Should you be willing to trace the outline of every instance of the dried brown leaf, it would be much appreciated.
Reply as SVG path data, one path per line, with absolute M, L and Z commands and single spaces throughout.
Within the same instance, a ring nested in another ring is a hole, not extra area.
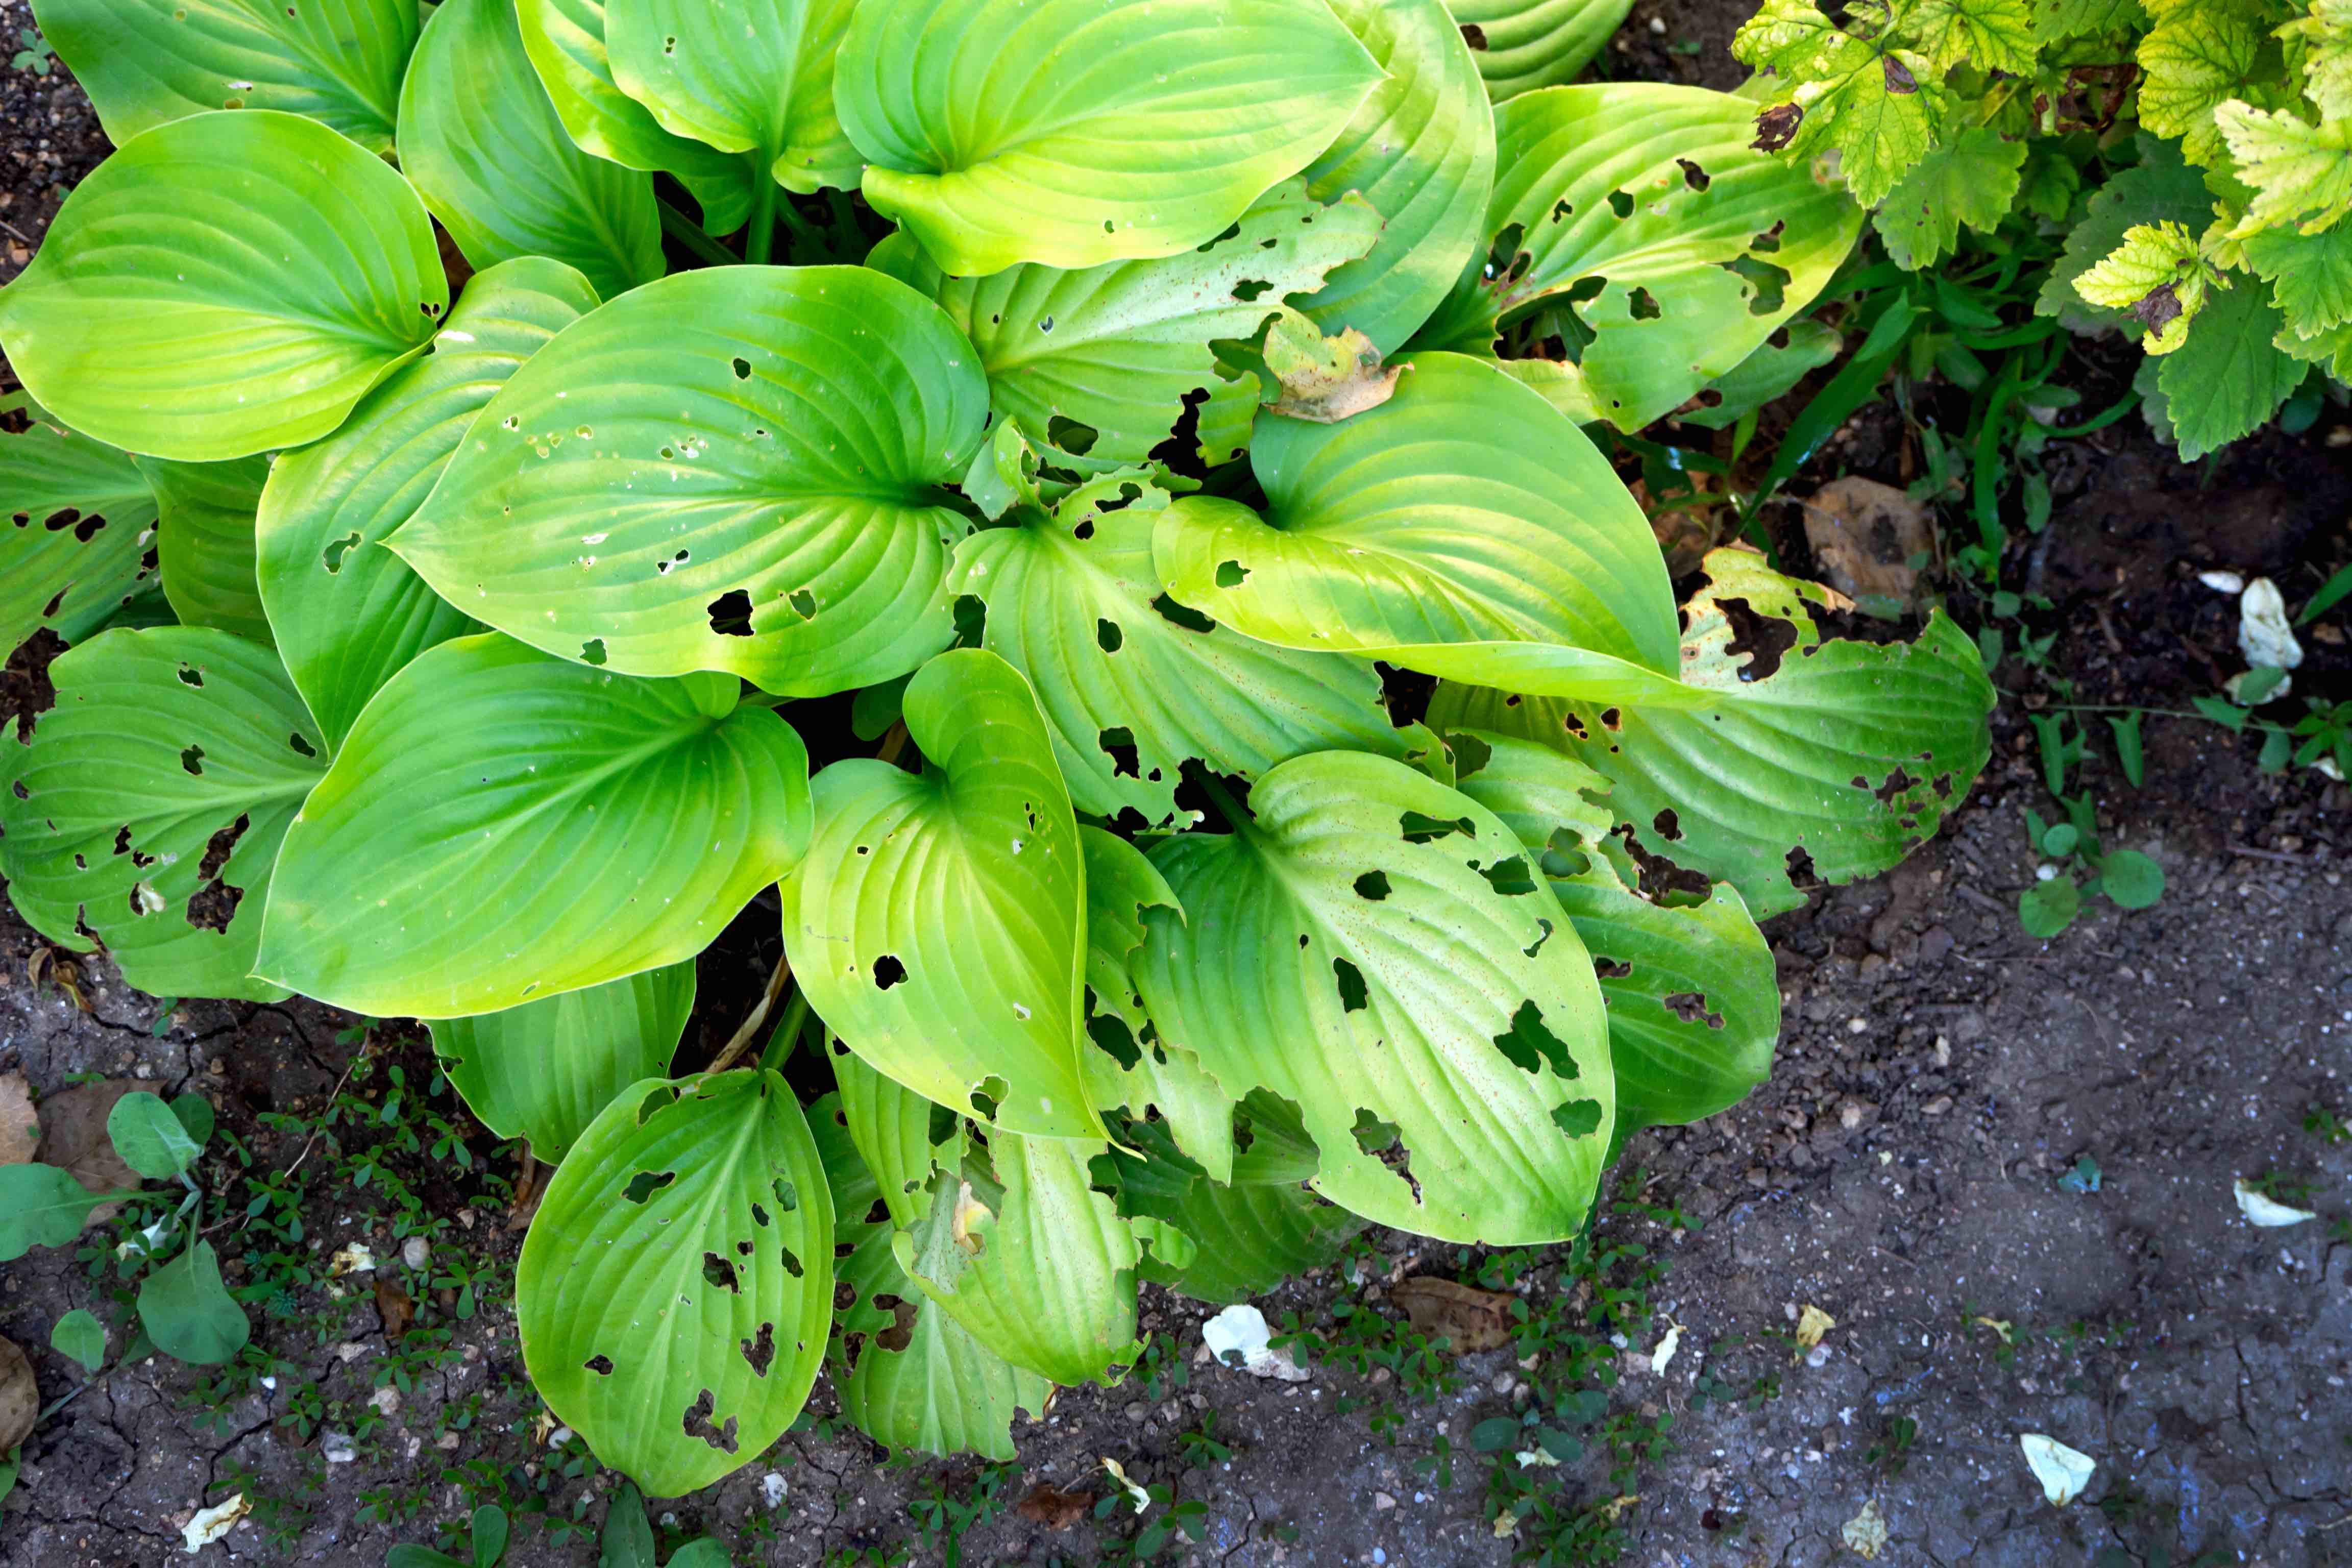
M 413 1300 L 400 1285 L 379 1274 L 374 1282 L 374 1296 L 387 1342 L 396 1343 L 405 1332 L 414 1318 L 415 1310 Z
M 152 1088 L 134 1079 L 110 1079 L 71 1088 L 48 1097 L 41 1106 L 40 1138 L 34 1157 L 40 1162 L 65 1169 L 92 1193 L 134 1190 L 142 1184 L 142 1178 L 118 1157 L 108 1131 L 107 1121 L 116 1103 L 126 1094 Z M 118 1202 L 99 1205 L 91 1210 L 88 1224 L 96 1225 L 110 1220 L 121 1205 Z
M 1039 1482 L 1017 1504 L 1016 1510 L 1021 1517 L 1056 1531 L 1067 1531 L 1079 1523 L 1088 1515 L 1096 1500 L 1093 1493 L 1081 1491 L 1062 1491 L 1049 1483 Z
M 1402 1281 L 1390 1292 L 1393 1301 L 1404 1310 L 1415 1330 L 1433 1338 L 1444 1337 L 1451 1353 L 1461 1354 L 1496 1349 L 1509 1342 L 1513 1320 L 1510 1309 L 1514 1298 L 1424 1276 Z
M 28 1083 L 20 1072 L 0 1075 L 0 1165 L 27 1163 L 33 1159 L 39 1142 L 39 1121 L 32 1100 Z
M 38 1416 L 39 1400 L 34 1372 L 23 1351 L 12 1341 L 0 1336 L 0 1456 L 16 1448 L 33 1430 Z

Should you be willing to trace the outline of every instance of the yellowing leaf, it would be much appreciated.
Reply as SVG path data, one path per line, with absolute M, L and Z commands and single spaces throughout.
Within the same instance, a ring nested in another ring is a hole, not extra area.
M 2289 42 L 2290 50 L 2302 46 L 2305 96 L 2330 120 L 2352 116 L 2352 0 L 2312 0 L 2308 15 L 2280 26 L 2278 36 Z
M 2235 1201 L 2241 1213 L 2250 1225 L 2263 1228 L 2279 1228 L 2305 1223 L 2318 1217 L 2315 1212 L 2281 1203 L 2242 1180 L 2234 1184 Z
M 1930 265 L 1955 248 L 1960 225 L 1989 234 L 2008 213 L 2017 193 L 2027 148 L 2024 142 L 2007 141 L 1989 126 L 1965 132 L 1957 141 L 1928 153 L 1896 184 L 1873 219 L 1892 257 L 1905 268 L 1917 269 Z
M 1801 0 L 1769 0 L 1734 39 L 1736 57 L 1793 85 L 1787 101 L 1760 115 L 1758 146 L 1801 158 L 1832 146 L 1841 153 L 1843 175 L 1855 200 L 1866 206 L 1877 204 L 1933 145 L 1933 124 L 1945 106 L 1940 70 L 1924 55 L 1881 39 L 1866 41 L 1837 29 L 1822 13 Z
M 1801 1310 L 1795 1333 L 1796 1344 L 1801 1351 L 1808 1351 L 1818 1345 L 1825 1333 L 1837 1326 L 1837 1321 L 1815 1305 L 1807 1304 Z
M 2037 51 L 2033 23 L 2024 0 L 1923 0 L 1904 20 L 1900 32 L 1912 47 L 1926 56 L 1938 75 L 1965 61 L 1984 71 L 2000 70 L 2022 76 L 2032 71 Z
M 1307 318 L 1286 308 L 1274 321 L 1265 341 L 1265 362 L 1276 384 L 1268 388 L 1267 404 L 1275 413 L 1320 423 L 1333 423 L 1386 402 L 1394 390 L 1401 367 L 1382 368 L 1378 350 L 1363 333 L 1349 326 L 1328 339 Z
M 2012 1343 L 2012 1321 L 2005 1320 L 1997 1320 L 1984 1316 L 1977 1316 L 1971 1319 L 1972 1324 L 1988 1328 L 1997 1334 L 2004 1345 Z
M 2212 167 L 2225 153 L 2214 112 L 2225 100 L 2244 97 L 2256 72 L 2266 33 L 2262 0 L 2153 0 L 2147 7 L 2157 23 L 2141 42 L 2137 58 L 2144 74 L 2137 104 L 2143 127 L 2162 136 L 2180 138 L 2189 163 Z
M 2150 354 L 2166 354 L 2185 343 L 2190 322 L 2204 304 L 2212 277 L 2199 252 L 2197 242 L 2183 225 L 2170 222 L 2136 226 L 2127 231 L 2120 247 L 2076 279 L 2075 289 L 2093 304 L 2127 310 L 2146 330 L 2142 346 Z
M 2299 223 L 2303 234 L 2315 234 L 2352 212 L 2352 119 L 2335 119 L 2315 126 L 2289 111 L 2267 112 L 2233 100 L 2219 105 L 2215 117 L 2219 131 L 2239 164 L 2238 175 L 2256 191 L 2238 234 L 2276 224 Z

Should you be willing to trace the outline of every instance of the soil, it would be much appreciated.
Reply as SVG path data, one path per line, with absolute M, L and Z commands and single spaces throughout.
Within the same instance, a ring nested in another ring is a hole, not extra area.
M 2051 809 L 2024 716 L 2053 687 L 2011 658 L 1991 768 L 1939 835 L 1901 868 L 1769 922 L 1787 1016 L 1777 1072 L 1748 1101 L 1696 1127 L 1643 1134 L 1625 1153 L 1631 1192 L 1597 1234 L 1664 1269 L 1627 1332 L 1610 1408 L 1623 1422 L 1668 1420 L 1664 1441 L 1620 1468 L 1598 1451 L 1557 1471 L 1561 1503 L 1645 1568 L 1858 1562 L 1843 1533 L 1867 1509 L 1887 1530 L 1883 1563 L 2005 1564 L 2352 1563 L 2352 1152 L 2313 1111 L 2352 1120 L 2351 795 L 2314 773 L 2260 773 L 2250 742 L 2187 718 L 2150 720 L 2145 786 L 2130 788 L 2099 745 L 2083 773 L 2109 841 L 2153 856 L 2169 886 L 2151 910 L 2094 909 L 2053 942 L 2024 937 L 2013 904 L 2035 875 L 2022 812 Z M 583 1565 L 614 1480 L 551 1437 L 522 1374 L 511 1306 L 517 1161 L 439 1089 L 421 1033 L 307 1005 L 160 1004 L 125 988 L 103 958 L 68 958 L 0 914 L 0 1066 L 51 1096 L 89 1074 L 204 1093 L 220 1111 L 215 1215 L 231 1283 L 304 1270 L 322 1277 L 256 1306 L 257 1350 L 220 1376 L 152 1357 L 98 1379 L 27 1440 L 19 1486 L 0 1509 L 0 1568 L 107 1568 L 177 1560 L 190 1513 L 241 1491 L 256 1510 L 206 1556 L 373 1568 L 394 1542 L 455 1539 L 471 1503 L 496 1494 L 520 1520 L 511 1563 Z M 1474 1427 L 1518 1408 L 1533 1370 L 1497 1349 L 1447 1363 L 1449 1390 L 1324 1361 L 1303 1384 L 1258 1380 L 1205 1361 L 1197 1305 L 1147 1288 L 1145 1324 L 1170 1351 L 1153 1383 L 1063 1391 L 1045 1421 L 1016 1426 L 1016 1464 L 888 1461 L 856 1433 L 820 1418 L 712 1490 L 655 1506 L 667 1539 L 714 1530 L 747 1562 L 1097 1562 L 1133 1527 L 1085 1516 L 1059 1531 L 1009 1506 L 1038 1483 L 1108 1497 L 1102 1458 L 1205 1508 L 1200 1542 L 1173 1542 L 1160 1560 L 1192 1565 L 1503 1564 L 1533 1538 L 1498 1539 Z M 2237 668 L 2231 605 L 2195 580 L 2208 566 L 2271 574 L 2295 604 L 2351 551 L 2343 413 L 2296 439 L 2268 433 L 2200 469 L 2182 469 L 2131 420 L 2083 442 L 2053 475 L 2059 511 L 2021 565 L 2052 605 L 2031 622 L 2079 700 L 2179 707 Z M 0 122 L 19 130 L 0 163 L 0 231 L 26 247 L 105 143 L 62 70 L 0 70 Z M 49 1324 L 77 1305 L 122 1321 L 103 1230 L 0 1268 L 0 1331 L 31 1354 L 45 1403 L 87 1381 L 47 1344 Z M 1321 1270 L 1260 1304 L 1330 1331 L 1337 1309 L 1395 1317 L 1390 1287 L 1417 1274 L 1473 1279 L 1476 1258 L 1379 1231 L 1350 1269 Z M 1735 85 L 1725 43 L 1747 5 L 1641 5 L 1622 35 L 1616 73 Z M 706 1052 L 734 1031 L 774 956 L 773 913 L 754 906 L 705 958 L 694 1041 Z M 1844 473 L 1902 479 L 1900 429 L 1869 410 L 1830 443 L 1800 489 Z M 2096 1461 L 2082 1502 L 2045 1502 L 2018 1442 L 2046 1433 Z M 2320 1218 L 2262 1230 L 2242 1218 L 2232 1184 L 2267 1176 Z M 46 707 L 47 637 L 11 659 L 0 693 L 9 717 Z M 299 1195 L 299 1242 L 247 1212 L 266 1180 Z M 2342 645 L 2311 638 L 2310 690 L 2343 697 Z M 430 1115 L 463 1139 L 468 1164 L 402 1144 Z M 361 1240 L 382 1260 L 376 1273 L 327 1280 L 321 1260 Z M 982 1516 L 950 1545 L 918 1507 L 934 1499 Z M 412 1190 L 430 1268 L 397 1263 Z M 1517 1286 L 1535 1303 L 1563 1289 L 1558 1251 Z M 1836 1321 L 1810 1352 L 1791 1338 L 1805 1307 Z M 339 1095 L 370 1120 L 319 1130 Z M 31 22 L 19 0 L 0 0 L 0 37 Z M 1559 1547 L 1552 1563 L 1612 1561 L 1603 1549 Z M 1679 1349 L 1661 1373 L 1651 1355 L 1675 1324 Z

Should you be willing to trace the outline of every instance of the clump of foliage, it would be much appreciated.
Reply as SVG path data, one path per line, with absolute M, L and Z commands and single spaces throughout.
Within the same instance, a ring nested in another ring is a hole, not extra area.
M 2190 459 L 2259 428 L 2305 384 L 2352 380 L 2352 5 L 2336 0 L 1855 0 L 1835 20 L 1806 0 L 1767 0 L 1734 44 L 1738 58 L 1763 72 L 1748 90 L 1761 103 L 1756 144 L 1797 160 L 1834 153 L 1841 177 L 1902 266 L 1925 268 L 1955 249 L 1962 225 L 1989 235 L 2012 210 L 2065 233 L 2065 255 L 2050 275 L 2039 308 L 2081 331 L 2121 327 L 2138 335 L 2149 357 L 2137 384 L 2152 426 Z
M 1751 103 L 1696 89 L 1511 86 L 1435 0 L 773 0 L 727 11 L 649 0 L 359 0 L 336 11 L 43 0 L 39 16 L 120 147 L 71 196 L 0 314 L 31 425 L 0 441 L 10 511 L 1 633 L 58 633 L 55 708 L 0 749 L 0 856 L 17 910 L 52 942 L 109 951 L 132 985 L 177 996 L 315 999 L 372 1016 L 421 1016 L 471 1110 L 558 1165 L 522 1249 L 517 1295 L 525 1361 L 552 1411 L 650 1494 L 687 1492 L 753 1458 L 788 1426 L 828 1360 L 847 1416 L 884 1443 L 1008 1458 L 1013 1411 L 1138 1363 L 1137 1280 L 1231 1301 L 1318 1262 L 1366 1220 L 1465 1244 L 1538 1245 L 1579 1233 L 1612 1152 L 1633 1130 L 1721 1110 L 1768 1071 L 1780 1001 L 1757 917 L 1889 865 L 1934 829 L 1985 763 L 1990 690 L 1972 642 L 1937 614 L 1912 642 L 1825 640 L 1829 594 L 1724 550 L 1680 605 L 1647 518 L 1579 422 L 1630 428 L 1739 378 L 1851 251 L 1863 215 L 1805 166 L 1749 150 Z M 763 893 L 781 906 L 782 1023 L 758 1058 L 677 1061 L 699 951 Z

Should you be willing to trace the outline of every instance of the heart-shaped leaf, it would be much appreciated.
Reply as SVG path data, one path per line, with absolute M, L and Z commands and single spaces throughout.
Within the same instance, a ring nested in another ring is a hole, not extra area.
M 751 153 L 756 174 L 796 192 L 856 188 L 863 163 L 843 132 L 832 101 L 835 58 L 856 0 L 605 0 L 605 37 L 616 85 L 645 106 L 666 130 L 728 153 Z
M 256 517 L 271 464 L 257 456 L 222 462 L 193 463 L 142 458 L 137 461 L 160 510 L 157 547 L 163 591 L 183 624 L 218 627 L 266 644 L 273 638 L 257 581 Z
M 1487 363 L 1453 354 L 1416 355 L 1385 403 L 1333 425 L 1262 414 L 1250 461 L 1269 500 L 1265 520 L 1231 500 L 1189 497 L 1168 507 L 1154 535 L 1157 573 L 1174 600 L 1251 637 L 1284 647 L 1378 657 L 1438 675 L 1490 670 L 1496 645 L 1574 671 L 1597 667 L 1614 679 L 1673 671 L 1677 631 L 1669 579 L 1647 520 L 1593 445 L 1539 395 Z
M 149 1180 L 170 1181 L 183 1174 L 193 1165 L 202 1149 L 172 1109 L 159 1097 L 147 1091 L 135 1091 L 118 1100 L 108 1115 L 108 1135 L 117 1153 L 129 1167 Z
M 832 1309 L 835 1214 L 818 1152 L 792 1089 L 772 1071 L 639 1082 L 597 1116 L 552 1177 L 526 1239 L 517 1272 L 518 1328 L 532 1384 L 557 1415 L 586 1438 L 600 1458 L 657 1497 L 693 1492 L 761 1455 L 799 1414 L 824 1356 Z
M 818 830 L 797 881 L 797 910 L 787 905 L 787 947 L 814 1008 L 867 1064 L 942 1105 L 975 1111 L 1011 1131 L 1063 1138 L 1101 1137 L 1102 1129 L 1084 1094 L 1077 1061 L 1086 882 L 1076 826 L 1045 723 L 1024 679 L 998 655 L 971 648 L 944 654 L 926 664 L 904 692 L 905 724 L 927 762 L 920 775 L 874 759 L 835 763 L 815 779 Z M 975 1090 L 995 1108 L 979 1109 Z
M 450 1080 L 478 1119 L 500 1138 L 527 1137 L 541 1162 L 560 1163 L 588 1125 L 622 1089 L 645 1079 L 666 1077 L 695 1000 L 695 967 L 690 962 L 672 964 L 488 1015 L 436 1020 L 430 1026 L 436 1054 Z
M 70 1172 L 45 1163 L 23 1163 L 0 1166 L 0 1263 L 12 1262 L 35 1246 L 59 1247 L 68 1245 L 79 1236 L 105 1195 L 85 1187 Z
M 325 742 L 269 648 L 214 628 L 111 630 L 66 653 L 50 666 L 58 706 L 40 717 L 30 744 L 0 743 L 0 859 L 16 910 L 52 942 L 87 952 L 95 932 L 131 985 L 152 994 L 282 1000 L 285 989 L 250 977 L 271 869 L 289 823 L 325 768 Z
M 105 1328 L 93 1314 L 83 1309 L 74 1309 L 59 1318 L 51 1330 L 50 1348 L 79 1363 L 87 1373 L 96 1373 L 104 1362 L 107 1340 Z
M 863 191 L 877 209 L 908 226 L 940 266 L 954 276 L 985 276 L 1023 261 L 1076 269 L 1123 258 L 1171 256 L 1214 238 L 1269 187 L 1303 169 L 1348 124 L 1381 72 L 1320 0 L 861 0 L 842 46 L 835 89 L 843 127 L 868 163 Z
M 1311 194 L 1328 202 L 1349 191 L 1360 192 L 1385 219 L 1377 247 L 1337 270 L 1301 310 L 1328 333 L 1356 328 L 1383 355 L 1396 352 L 1446 296 L 1480 245 L 1495 168 L 1493 114 L 1465 38 L 1441 0 L 1335 0 L 1332 9 L 1388 75 L 1336 139 L 1306 171 Z
M 1496 104 L 1531 89 L 1571 83 L 1607 43 L 1632 8 L 1632 0 L 1447 0 L 1492 100 Z
M 1647 854 L 1733 884 L 1751 910 L 1770 916 L 1804 902 L 1794 875 L 1839 883 L 1887 869 L 1933 833 L 1943 815 L 1959 803 L 1990 756 L 1986 715 L 1994 699 L 1974 644 L 1938 611 L 1915 643 L 1824 642 L 1805 605 L 1829 603 L 1827 591 L 1771 573 L 1751 555 L 1722 549 L 1706 558 L 1709 584 L 1687 603 L 1682 680 L 1712 704 L 1697 710 L 1520 697 L 1441 682 L 1427 719 L 1438 730 L 1475 729 L 1525 737 L 1560 750 L 1609 780 L 1608 807 Z
M 137 1310 L 141 1325 L 156 1348 L 178 1361 L 194 1366 L 210 1366 L 228 1361 L 249 1342 L 252 1331 L 245 1311 L 224 1285 L 216 1252 L 210 1243 L 197 1239 L 176 1258 L 147 1274 L 137 1293 Z
M 585 153 L 567 135 L 525 54 L 513 0 L 444 0 L 423 35 L 402 88 L 398 149 L 403 170 L 471 265 L 478 269 L 527 255 L 549 258 L 576 268 L 605 298 L 661 276 L 666 268 L 651 177 Z
M 737 682 L 709 674 L 665 681 L 621 677 L 551 658 L 490 634 L 440 643 L 408 665 L 372 700 L 289 833 L 277 868 L 257 969 L 307 995 L 371 1016 L 463 1016 L 502 1009 L 691 958 L 758 890 L 791 869 L 810 833 L 805 755 L 799 735 L 766 709 L 739 706 Z
M 1038 265 L 1019 265 L 980 279 L 946 278 L 904 229 L 883 240 L 867 261 L 937 299 L 978 350 L 997 415 L 1017 419 L 1025 430 L 1107 463 L 1139 463 L 1171 435 L 1191 394 L 1209 394 L 1198 419 L 1206 462 L 1225 462 L 1244 447 L 1258 398 L 1254 376 L 1228 382 L 1219 374 L 1211 339 L 1248 339 L 1287 296 L 1316 290 L 1339 264 L 1366 254 L 1382 232 L 1380 213 L 1344 188 L 1331 193 L 1329 207 L 1309 198 L 1300 182 L 1286 181 L 1262 195 L 1226 234 L 1174 256 L 1070 270 Z
M 119 145 L 156 126 L 213 110 L 282 110 L 317 120 L 376 154 L 391 152 L 400 80 L 419 32 L 419 7 L 400 0 L 319 0 L 293 6 L 265 0 L 42 0 L 36 12 L 41 31 L 89 95 L 110 140 Z
M 68 643 L 79 642 L 101 626 L 152 579 L 143 557 L 152 543 L 158 507 L 144 476 L 128 454 L 70 430 L 37 412 L 23 433 L 0 435 L 0 538 L 9 566 L 0 577 L 0 647 L 10 652 L 45 625 Z
M 1163 1037 L 1190 1049 L 1232 1095 L 1263 1088 L 1294 1104 L 1320 1155 L 1314 1190 L 1366 1218 L 1449 1240 L 1525 1246 L 1572 1235 L 1583 1224 L 1601 1168 L 1614 1104 L 1602 1005 L 1588 957 L 1524 847 L 1486 808 L 1398 762 L 1355 753 L 1323 752 L 1286 763 L 1259 780 L 1235 831 L 1165 838 L 1151 853 L 1184 908 L 1183 922 L 1154 908 L 1138 974 L 1152 1022 Z
M 963 477 L 987 417 L 987 386 L 971 346 L 936 306 L 899 282 L 864 268 L 731 268 L 677 274 L 609 303 L 563 331 L 499 389 L 450 462 L 438 489 L 391 544 L 436 590 L 476 617 L 550 652 L 641 675 L 728 669 L 779 694 L 819 695 L 900 676 L 950 642 L 946 536 L 965 523 L 940 488 Z
M 312 120 L 263 110 L 201 114 L 160 126 L 129 140 L 68 196 L 32 265 L 0 294 L 0 343 L 33 396 L 78 430 L 131 451 L 189 461 L 226 459 L 304 442 L 331 432 L 371 385 L 428 341 L 447 303 L 447 287 L 425 208 L 411 187 L 383 160 Z
M 269 470 L 257 521 L 259 591 L 276 640 L 298 687 L 334 744 L 340 745 L 362 705 L 392 675 L 426 647 L 478 628 L 478 623 L 436 595 L 381 542 L 421 505 L 477 414 L 506 379 L 557 331 L 597 306 L 587 279 L 558 261 L 527 258 L 491 267 L 470 279 L 428 354 L 394 371 L 330 438 L 280 456 Z
M 1380 679 L 1370 664 L 1332 654 L 1298 652 L 1243 637 L 1164 599 L 1153 574 L 1152 538 L 1160 491 L 1113 475 L 1067 498 L 1055 515 L 1026 508 L 1013 513 L 1013 526 L 980 531 L 958 546 L 950 588 L 979 598 L 986 606 L 983 644 L 1028 677 L 1053 734 L 1055 757 L 1076 809 L 1109 818 L 1130 807 L 1154 825 L 1171 820 L 1181 763 L 1200 758 L 1220 773 L 1255 776 L 1290 756 L 1331 748 L 1400 753 L 1402 748 L 1381 704 Z M 1141 493 L 1119 510 L 1097 510 L 1087 499 L 1118 500 L 1123 487 Z

